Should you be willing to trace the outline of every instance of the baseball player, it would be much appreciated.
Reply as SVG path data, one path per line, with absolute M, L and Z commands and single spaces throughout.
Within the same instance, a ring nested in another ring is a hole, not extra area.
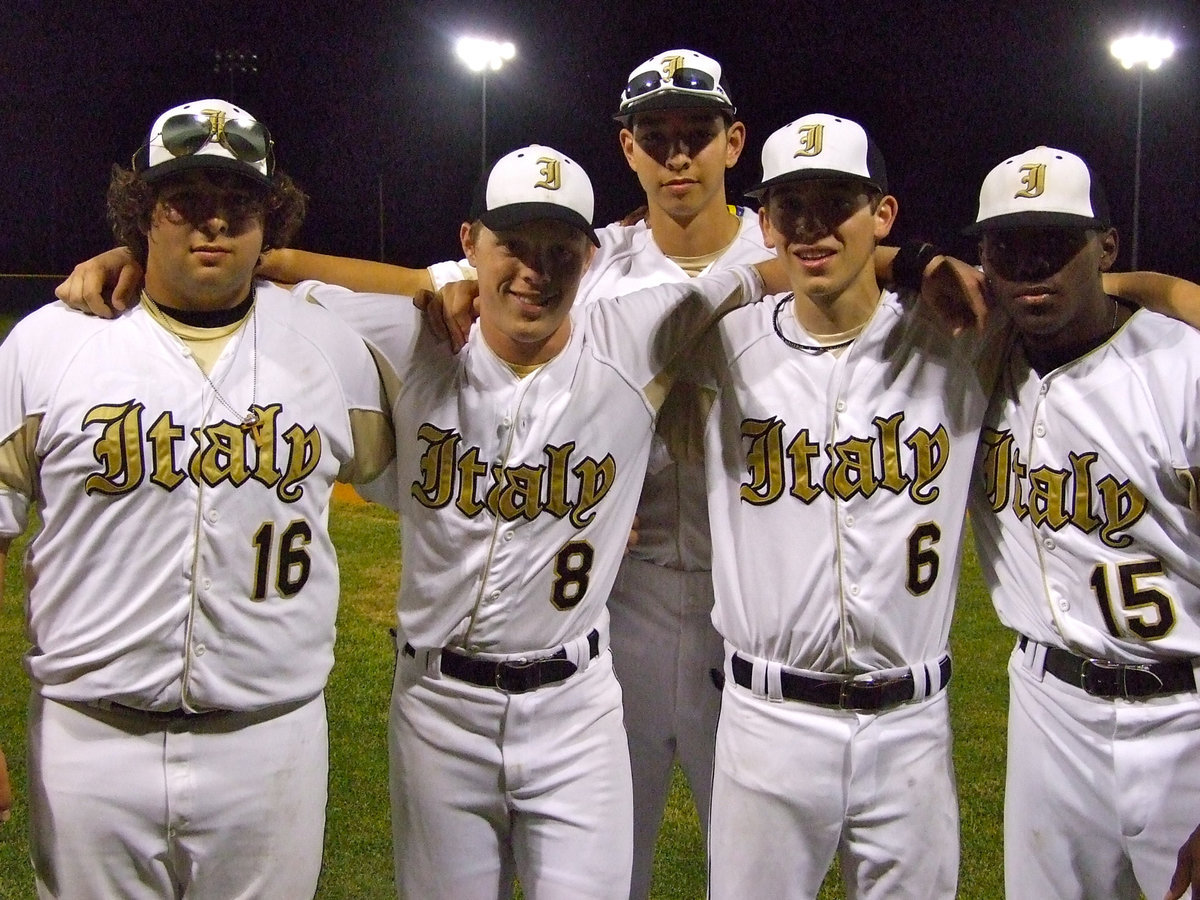
M 224 100 L 203 100 L 172 108 L 156 119 L 130 170 L 115 169 L 108 209 L 117 235 L 146 269 L 139 308 L 111 324 L 52 304 L 21 320 L 0 349 L 0 545 L 5 553 L 36 507 L 42 524 L 27 551 L 27 669 L 33 685 L 27 729 L 32 857 L 39 896 L 80 898 L 297 898 L 314 896 L 321 859 L 328 757 L 323 689 L 332 663 L 338 572 L 326 521 L 333 480 L 368 478 L 392 457 L 392 432 L 377 370 L 363 341 L 327 311 L 252 277 L 261 249 L 286 242 L 302 220 L 305 198 L 275 166 L 272 140 L 262 123 Z
M 982 183 L 977 221 L 982 265 L 997 304 L 1013 321 L 1019 339 L 988 410 L 971 508 L 980 559 L 999 617 L 1019 635 L 1009 666 L 1010 689 L 1005 828 L 1005 876 L 1007 897 L 1105 898 L 1180 897 L 1195 878 L 1186 845 L 1176 880 L 1176 853 L 1200 819 L 1200 708 L 1195 673 L 1200 653 L 1200 499 L 1200 335 L 1178 323 L 1106 295 L 1099 275 L 1115 261 L 1118 241 L 1093 172 L 1073 153 L 1041 146 L 996 165 Z
M 844 118 L 816 113 L 796 120 L 770 135 L 763 149 L 760 222 L 764 238 L 788 271 L 792 291 L 730 314 L 718 324 L 712 350 L 714 401 L 705 432 L 716 602 L 712 619 L 727 643 L 726 680 L 717 739 L 710 833 L 710 895 L 716 900 L 738 897 L 813 898 L 837 854 L 850 897 L 946 899 L 956 895 L 958 832 L 946 689 L 952 671 L 947 648 L 971 464 L 990 384 L 975 355 L 993 336 L 953 338 L 940 320 L 910 296 L 881 290 L 870 262 L 873 249 L 889 232 L 897 214 L 881 155 L 861 126 Z
M 459 354 L 415 324 L 420 312 L 388 295 L 357 295 L 331 286 L 313 288 L 313 296 L 343 316 L 383 353 L 403 385 L 393 409 L 398 439 L 398 496 L 404 529 L 397 665 L 390 722 L 392 809 L 398 891 L 402 897 L 507 897 L 515 874 L 528 896 L 608 899 L 628 894 L 632 854 L 632 797 L 620 688 L 613 674 L 606 603 L 620 564 L 641 488 L 668 364 L 703 329 L 726 298 L 754 299 L 762 291 L 754 274 L 740 268 L 685 284 L 654 288 L 571 312 L 594 243 L 592 185 L 577 163 L 550 147 L 532 145 L 506 155 L 492 167 L 460 236 L 467 261 L 478 271 L 479 321 Z
M 722 644 L 711 623 L 712 596 L 711 559 L 702 458 L 702 417 L 692 385 L 677 381 L 659 417 L 655 445 L 638 508 L 638 540 L 623 561 L 610 599 L 613 663 L 621 683 L 633 781 L 634 861 L 631 900 L 649 898 L 654 851 L 676 759 L 687 777 L 703 831 L 707 832 L 713 752 L 720 695 L 709 674 L 721 666 Z M 716 60 L 689 49 L 667 51 L 641 63 L 629 75 L 618 109 L 621 149 L 646 193 L 646 219 L 631 226 L 611 225 L 600 232 L 600 245 L 581 287 L 581 297 L 589 299 L 624 294 L 641 287 L 672 282 L 768 258 L 753 211 L 727 205 L 724 173 L 739 160 L 746 139 Z

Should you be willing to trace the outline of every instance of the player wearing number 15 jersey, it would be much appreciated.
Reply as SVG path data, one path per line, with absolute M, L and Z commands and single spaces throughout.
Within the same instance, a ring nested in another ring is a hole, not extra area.
M 1105 293 L 1100 276 L 1116 258 L 1117 237 L 1092 174 L 1082 159 L 1063 150 L 1039 147 L 999 163 L 983 182 L 975 231 L 981 232 L 981 260 L 997 303 L 1015 324 L 1020 340 L 1003 372 L 984 427 L 972 516 L 982 564 L 998 614 L 1020 636 L 1010 661 L 1008 771 L 1005 808 L 1005 872 L 1008 897 L 1125 898 L 1165 896 L 1176 865 L 1176 855 L 1200 817 L 1200 705 L 1195 674 L 1200 658 L 1200 338 L 1194 330 L 1146 310 L 1136 311 Z M 1170 896 L 1181 896 L 1187 877 Z

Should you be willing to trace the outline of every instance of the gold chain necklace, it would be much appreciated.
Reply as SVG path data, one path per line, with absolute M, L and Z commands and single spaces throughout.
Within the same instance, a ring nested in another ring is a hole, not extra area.
M 238 419 L 238 424 L 243 433 L 248 433 L 259 450 L 264 446 L 265 438 L 262 432 L 263 420 L 257 408 L 257 318 L 256 289 L 252 286 L 250 300 L 251 304 L 250 325 L 252 336 L 252 396 L 250 405 L 245 413 L 239 413 L 235 407 L 227 401 L 198 360 L 195 360 L 202 376 L 222 405 Z M 142 294 L 143 303 L 154 313 L 154 318 L 182 343 L 187 347 L 187 340 L 171 325 L 170 318 L 143 287 Z

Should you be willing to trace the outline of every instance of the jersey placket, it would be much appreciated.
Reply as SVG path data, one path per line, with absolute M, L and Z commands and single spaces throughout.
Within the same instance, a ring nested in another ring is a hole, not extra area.
M 202 548 L 209 542 L 206 534 L 210 529 L 219 539 L 225 539 L 219 523 L 221 514 L 216 504 L 220 493 L 211 485 L 207 491 L 202 473 L 195 481 L 195 515 L 193 522 L 189 585 L 190 593 L 184 643 L 184 657 L 181 684 L 181 703 L 185 709 L 195 710 L 191 689 L 194 670 L 201 665 L 209 651 L 208 640 L 216 635 L 207 635 L 205 626 L 211 624 L 203 609 L 215 601 L 211 594 L 214 580 L 202 571 Z M 233 380 L 228 377 L 237 362 L 245 332 L 244 328 L 233 336 L 216 364 L 210 377 L 204 378 L 196 361 L 191 360 L 201 381 L 203 401 L 200 406 L 200 421 L 206 425 L 227 418 L 223 413 L 224 407 L 217 394 L 217 386 Z M 201 448 L 204 446 L 203 425 L 196 429 Z M 191 452 L 199 452 L 198 447 L 190 447 Z
M 1031 483 L 1026 498 L 1028 509 L 1029 526 L 1037 555 L 1043 594 L 1055 628 L 1060 634 L 1064 633 L 1061 615 L 1070 611 L 1070 598 L 1055 589 L 1049 574 L 1053 564 L 1051 559 L 1057 547 L 1057 543 L 1052 535 L 1047 533 L 1047 527 L 1038 523 L 1038 516 L 1033 508 L 1032 487 Z M 1028 424 L 1028 432 L 1025 436 L 1027 450 L 1026 457 L 1023 461 L 1026 473 L 1031 473 L 1040 465 L 1039 455 L 1043 441 L 1049 441 L 1049 428 L 1046 421 L 1047 411 L 1050 405 L 1048 396 L 1053 384 L 1054 374 L 1050 374 L 1040 380 Z M 1037 379 L 1036 374 L 1030 369 L 1028 377 Z
M 525 570 L 515 560 L 518 550 L 525 542 L 515 539 L 521 531 L 517 522 L 505 520 L 498 510 L 487 512 L 493 518 L 487 558 L 479 579 L 479 587 L 470 616 L 464 641 L 468 649 L 475 651 L 484 643 L 491 643 L 491 637 L 502 632 L 506 623 L 519 608 L 520 597 L 505 597 L 505 592 L 515 591 Z M 525 377 L 518 379 L 498 416 L 497 428 L 503 436 L 501 453 L 493 465 L 493 472 L 499 472 L 508 467 L 515 448 L 520 452 L 525 437 L 522 410 L 536 402 L 536 393 L 531 389 L 546 370 L 545 366 Z
M 831 502 L 831 529 L 834 539 L 836 589 L 840 623 L 837 638 L 841 646 L 842 665 L 849 671 L 858 645 L 860 612 L 858 604 L 859 585 L 851 580 L 857 567 L 854 560 L 846 560 L 851 552 L 845 530 L 853 527 L 854 518 L 850 508 L 850 499 L 841 499 L 827 484 L 825 488 Z M 830 377 L 829 399 L 826 414 L 828 423 L 826 449 L 826 465 L 832 467 L 837 463 L 830 450 L 842 439 L 842 427 L 846 419 L 854 417 L 850 413 L 850 398 L 854 392 L 853 377 L 856 352 L 871 326 L 869 322 L 867 328 L 840 356 L 834 357 L 833 370 Z

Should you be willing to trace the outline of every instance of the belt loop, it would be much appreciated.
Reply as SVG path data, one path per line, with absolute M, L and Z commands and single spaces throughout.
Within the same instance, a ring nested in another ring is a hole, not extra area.
M 931 677 L 929 664 L 927 662 L 910 668 L 913 684 L 913 700 L 921 700 L 929 696 L 941 687 L 935 684 L 934 681 L 940 681 L 940 670 L 938 671 L 936 679 Z
M 769 701 L 774 702 L 782 702 L 784 699 L 782 691 L 781 676 L 781 664 L 774 661 L 768 661 L 766 664 L 766 696 Z
M 441 649 L 435 649 L 424 651 L 424 663 L 426 675 L 432 678 L 441 679 L 442 675 L 440 663 L 442 653 Z
M 948 683 L 953 674 L 950 667 L 951 659 L 950 653 L 945 653 L 934 662 L 926 662 L 925 666 L 929 679 L 929 684 L 927 696 L 931 696 L 948 687 Z
M 751 681 L 750 688 L 754 696 L 761 698 L 766 697 L 766 677 L 767 661 L 754 656 L 752 660 Z
M 1048 646 L 1028 638 L 1022 637 L 1025 643 L 1023 651 L 1023 666 L 1037 681 L 1043 681 L 1045 673 L 1045 660 Z
M 578 672 L 582 672 L 586 670 L 591 661 L 590 653 L 589 632 L 563 645 L 566 659 L 575 665 Z

